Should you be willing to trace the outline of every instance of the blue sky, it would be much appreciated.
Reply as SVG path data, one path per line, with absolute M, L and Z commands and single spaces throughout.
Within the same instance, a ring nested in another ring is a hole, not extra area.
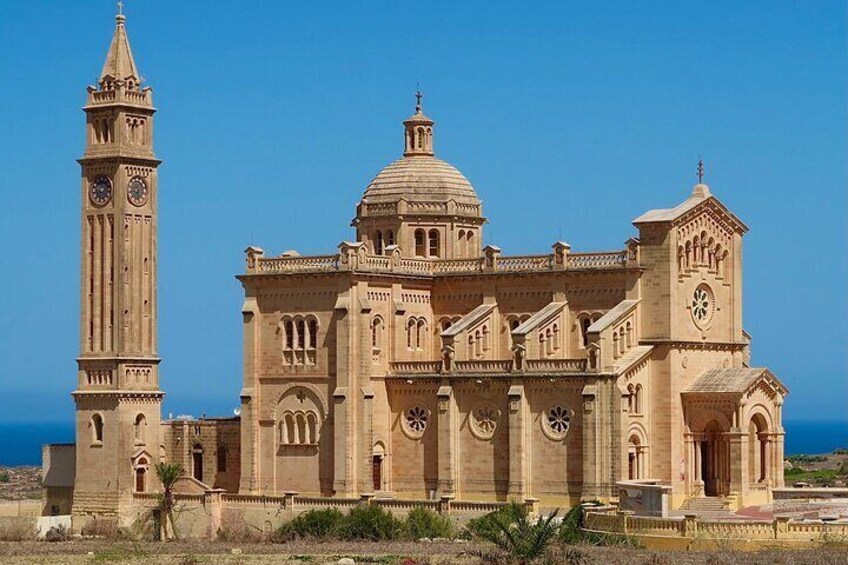
M 752 228 L 745 240 L 745 327 L 753 336 L 753 362 L 770 368 L 791 388 L 785 418 L 844 419 L 848 384 L 846 314 L 848 178 L 848 71 L 845 2 L 360 2 L 245 2 L 126 0 L 127 25 L 136 61 L 156 96 L 156 154 L 165 161 L 160 170 L 160 349 L 166 413 L 227 414 L 237 405 L 241 379 L 241 289 L 234 276 L 243 269 L 243 248 L 253 242 L 273 254 L 292 248 L 304 253 L 330 253 L 341 239 L 351 238 L 354 206 L 371 177 L 401 153 L 401 120 L 412 112 L 416 82 L 421 84 L 426 112 L 437 121 L 436 154 L 457 166 L 475 185 L 489 220 L 484 238 L 509 254 L 546 253 L 560 236 L 578 251 L 617 249 L 636 231 L 629 222 L 646 209 L 675 205 L 689 194 L 699 154 L 705 159 L 711 190 Z M 0 0 L 0 177 L 3 211 L 0 221 L 0 383 L 14 403 L 5 403 L 0 421 L 71 419 L 78 337 L 79 171 L 76 161 L 83 151 L 85 89 L 98 75 L 114 28 L 114 2 L 33 2 Z

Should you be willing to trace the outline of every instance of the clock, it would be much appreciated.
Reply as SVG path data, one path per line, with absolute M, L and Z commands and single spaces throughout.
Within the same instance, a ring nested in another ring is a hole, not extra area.
M 133 176 L 129 181 L 127 188 L 127 193 L 129 202 L 136 206 L 142 206 L 147 202 L 148 194 L 148 188 L 144 179 L 139 176 Z
M 111 200 L 112 194 L 112 182 L 107 176 L 100 176 L 90 183 L 89 195 L 92 202 L 96 205 L 101 206 L 106 204 Z

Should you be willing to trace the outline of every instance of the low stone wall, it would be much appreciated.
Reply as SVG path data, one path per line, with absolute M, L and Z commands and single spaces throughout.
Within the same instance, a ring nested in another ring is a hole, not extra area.
M 41 500 L 18 500 L 14 501 L 6 501 L 0 502 L 0 517 L 37 517 L 42 515 L 43 504 Z
M 623 481 L 617 483 L 619 494 L 619 505 L 621 510 L 630 511 L 640 516 L 668 517 L 670 496 L 672 492 L 672 487 L 668 485 L 663 485 L 657 480 L 646 479 L 644 480 Z
M 802 522 L 780 517 L 772 521 L 735 520 L 723 521 L 700 520 L 695 514 L 688 514 L 681 518 L 661 518 L 634 516 L 629 512 L 603 513 L 589 511 L 585 513 L 583 531 L 636 537 L 645 546 L 653 548 L 699 548 L 724 547 L 738 549 L 756 549 L 771 545 L 801 545 L 829 538 L 848 538 L 848 523 Z
M 773 493 L 773 510 L 776 516 L 781 516 L 799 519 L 804 518 L 848 518 L 848 488 L 774 488 Z
M 404 516 L 417 507 L 425 507 L 441 514 L 463 519 L 481 515 L 502 508 L 507 503 L 499 502 L 457 501 L 446 497 L 439 500 L 414 500 L 387 498 L 375 498 L 369 495 L 358 498 L 333 498 L 300 496 L 295 493 L 288 493 L 282 496 L 230 494 L 217 490 L 211 490 L 201 494 L 175 493 L 175 518 L 180 536 L 190 538 L 216 538 L 221 531 L 233 531 L 254 530 L 258 532 L 272 532 L 301 512 L 334 508 L 344 511 L 357 506 L 366 504 L 380 506 L 396 515 Z M 133 496 L 133 508 L 131 514 L 123 517 L 124 526 L 147 518 L 158 507 L 159 495 L 155 493 L 138 493 Z M 529 498 L 525 503 L 531 512 L 538 513 L 538 500 Z

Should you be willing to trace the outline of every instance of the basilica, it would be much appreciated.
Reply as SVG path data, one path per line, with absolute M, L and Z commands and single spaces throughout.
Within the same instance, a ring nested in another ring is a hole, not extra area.
M 703 167 L 693 188 L 669 187 L 670 207 L 646 210 L 633 219 L 633 234 L 620 249 L 583 252 L 560 240 L 535 255 L 512 256 L 493 245 L 483 246 L 485 186 L 475 188 L 457 168 L 437 156 L 437 123 L 426 113 L 419 93 L 414 111 L 403 122 L 397 157 L 367 184 L 354 210 L 355 241 L 327 242 L 327 255 L 271 254 L 256 246 L 246 248 L 242 284 L 243 371 L 238 417 L 162 419 L 157 349 L 157 260 L 158 158 L 154 155 L 154 91 L 144 84 L 131 52 L 124 15 L 119 16 L 98 84 L 88 87 L 85 111 L 86 148 L 81 160 L 81 319 L 76 390 L 76 444 L 45 454 L 72 462 L 70 479 L 45 484 L 50 511 L 80 516 L 119 515 L 159 487 L 153 467 L 159 461 L 181 462 L 189 492 L 347 500 L 353 498 L 494 502 L 535 500 L 545 506 L 569 506 L 588 499 L 617 500 L 622 484 L 645 482 L 667 488 L 674 509 L 706 497 L 749 504 L 769 501 L 772 487 L 783 486 L 784 433 L 780 413 L 787 390 L 769 369 L 750 366 L 751 339 L 743 327 L 742 246 L 748 228 L 703 182 Z M 298 244 L 290 239 L 267 244 L 278 249 Z

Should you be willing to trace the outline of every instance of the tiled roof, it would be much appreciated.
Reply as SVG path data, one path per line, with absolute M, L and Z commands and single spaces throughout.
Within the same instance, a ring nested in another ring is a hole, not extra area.
M 457 169 L 448 163 L 435 157 L 426 155 L 416 155 L 401 158 L 388 165 L 371 181 L 364 194 L 363 199 L 370 203 L 395 202 L 401 199 L 416 202 L 445 202 L 453 199 L 458 203 L 479 205 L 480 201 L 471 184 Z
M 760 368 L 739 367 L 735 368 L 712 369 L 707 370 L 686 387 L 682 392 L 687 393 L 743 393 L 749 389 L 762 377 L 768 378 L 769 382 L 785 393 L 788 392 L 785 388 L 768 369 Z

